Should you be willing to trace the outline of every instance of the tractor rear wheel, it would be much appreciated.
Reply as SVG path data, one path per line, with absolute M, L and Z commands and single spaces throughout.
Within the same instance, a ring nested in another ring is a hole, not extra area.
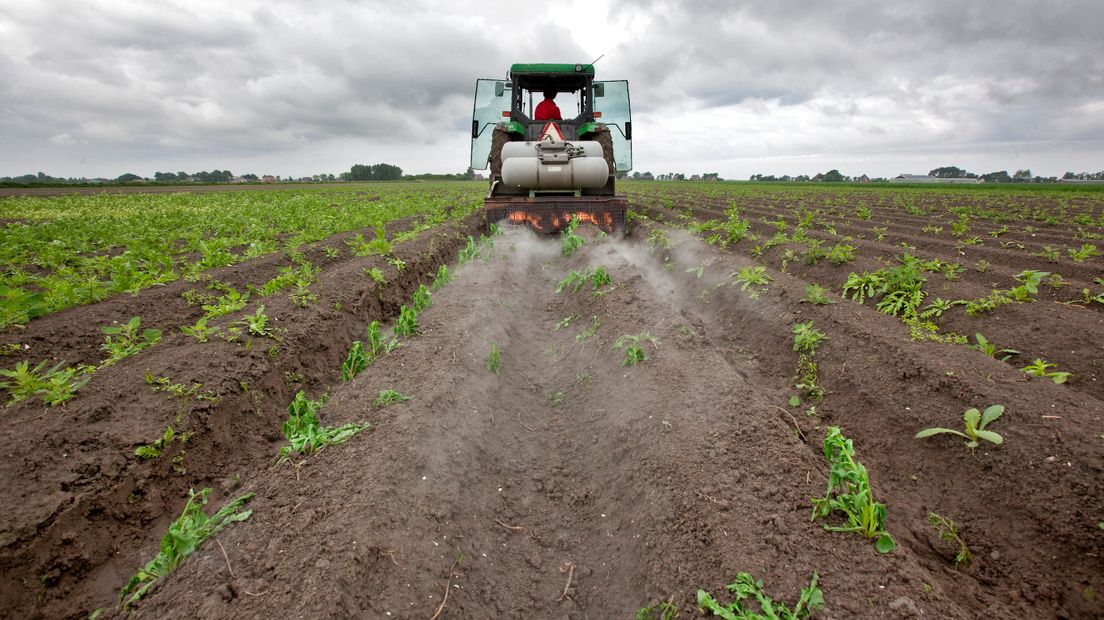
M 616 165 L 614 160 L 612 135 L 607 127 L 603 127 L 596 132 L 593 139 L 599 143 L 603 150 L 603 155 L 608 165 L 609 169 L 610 175 L 615 175 L 616 171 Z
M 510 132 L 496 126 L 492 134 L 491 147 L 489 156 L 490 166 L 490 181 L 492 189 L 496 181 L 501 181 L 502 159 L 501 155 L 503 146 L 511 140 Z

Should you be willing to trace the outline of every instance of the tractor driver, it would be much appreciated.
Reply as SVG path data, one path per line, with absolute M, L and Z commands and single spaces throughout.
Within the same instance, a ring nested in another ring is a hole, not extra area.
M 537 106 L 534 113 L 534 120 L 541 121 L 558 120 L 562 120 L 561 113 L 554 101 L 556 95 L 556 91 L 546 91 L 543 93 L 544 99 Z

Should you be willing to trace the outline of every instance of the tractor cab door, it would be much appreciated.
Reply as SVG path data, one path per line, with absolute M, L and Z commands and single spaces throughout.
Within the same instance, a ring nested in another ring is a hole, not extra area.
M 614 155 L 617 171 L 629 171 L 632 167 L 632 158 L 631 145 L 632 131 L 628 82 L 622 81 L 594 81 L 593 86 L 594 91 L 593 106 L 594 111 L 602 114 L 596 120 L 608 126 L 613 139 Z
M 472 124 L 471 167 L 478 170 L 487 169 L 494 125 L 504 120 L 503 112 L 509 113 L 511 106 L 512 85 L 509 81 L 490 79 L 477 79 Z

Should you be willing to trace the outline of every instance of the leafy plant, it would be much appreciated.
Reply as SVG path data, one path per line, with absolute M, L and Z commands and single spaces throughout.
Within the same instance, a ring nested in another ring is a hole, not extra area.
M 496 343 L 492 343 L 490 351 L 485 363 L 488 370 L 496 374 L 499 374 L 501 366 L 501 358 L 499 350 Z
M 983 413 L 974 408 L 967 409 L 963 417 L 965 421 L 965 432 L 939 427 L 924 429 L 916 434 L 914 438 L 924 438 L 944 433 L 955 434 L 967 439 L 966 446 L 972 449 L 978 447 L 980 438 L 998 445 L 1003 442 L 1003 438 L 996 432 L 985 430 L 986 426 L 1000 417 L 1004 412 L 1004 406 L 999 404 L 987 407 Z
M 396 336 L 411 337 L 415 335 L 417 331 L 417 312 L 412 308 L 402 304 L 399 315 L 393 328 L 393 332 Z
M 967 304 L 968 302 L 964 300 L 958 300 L 952 301 L 943 299 L 937 297 L 925 308 L 919 313 L 918 318 L 923 319 L 927 319 L 933 317 L 940 317 L 947 311 L 954 306 Z
M 359 424 L 350 423 L 337 427 L 322 427 L 316 415 L 329 399 L 325 394 L 317 401 L 312 401 L 306 398 L 304 391 L 299 390 L 288 408 L 289 418 L 282 426 L 282 433 L 291 444 L 280 449 L 280 462 L 288 460 L 292 452 L 305 456 L 312 456 L 327 446 L 344 443 L 353 436 L 369 427 L 368 423 Z
M 209 316 L 204 316 L 199 318 L 194 326 L 182 326 L 181 331 L 186 334 L 194 337 L 198 342 L 203 343 L 208 342 L 208 337 L 218 331 L 218 327 L 207 327 Z
M 150 459 L 159 457 L 164 449 L 175 437 L 175 433 L 171 426 L 166 429 L 161 437 L 150 444 L 141 446 L 135 449 L 135 455 L 144 459 Z
M 818 575 L 814 572 L 808 586 L 802 589 L 801 595 L 792 610 L 784 604 L 776 602 L 764 593 L 762 580 L 756 580 L 750 573 L 742 572 L 737 574 L 734 582 L 725 586 L 735 599 L 723 607 L 714 597 L 704 590 L 697 590 L 697 603 L 702 615 L 716 615 L 728 620 L 798 620 L 809 618 L 812 612 L 824 607 L 823 592 L 817 587 Z M 754 599 L 761 613 L 753 611 L 746 599 Z
M 864 207 L 859 207 L 856 211 L 856 216 L 863 220 L 869 220 L 871 216 L 871 211 L 868 207 L 862 206 Z
M 1091 244 L 1083 244 L 1079 250 L 1068 249 L 1069 257 L 1078 262 L 1082 262 L 1094 257 L 1102 255 L 1095 245 Z
M 246 494 L 231 501 L 209 518 L 202 510 L 212 489 L 206 487 L 199 494 L 189 490 L 189 498 L 181 515 L 171 524 L 161 542 L 158 554 L 134 575 L 122 588 L 119 600 L 124 609 L 143 597 L 158 580 L 172 572 L 208 538 L 218 533 L 231 523 L 244 521 L 252 514 L 252 510 L 238 511 L 242 506 L 253 498 L 253 493 Z
M 265 314 L 265 305 L 259 304 L 253 315 L 246 315 L 239 323 L 247 328 L 247 332 L 252 335 L 261 336 L 272 336 L 272 332 L 268 328 L 269 317 Z
M 836 243 L 827 254 L 827 260 L 837 266 L 853 261 L 855 257 L 855 246 L 848 244 L 842 244 Z
M 149 328 L 139 331 L 141 322 L 140 317 L 134 316 L 123 326 L 114 325 L 101 327 L 101 331 L 105 334 L 105 342 L 100 348 L 108 353 L 108 357 L 101 363 L 101 367 L 109 366 L 121 360 L 136 354 L 160 341 L 162 332 L 157 329 Z
M 415 314 L 420 314 L 431 305 L 431 297 L 429 291 L 425 285 L 422 283 L 412 296 L 412 307 Z
M 1049 262 L 1057 263 L 1060 257 L 1058 249 L 1048 246 L 1044 246 L 1035 256 L 1043 258 Z
M 385 390 L 380 390 L 374 402 L 375 406 L 382 407 L 387 406 L 401 402 L 404 402 L 412 399 L 412 397 L 391 389 L 383 389 Z
M 968 345 L 968 348 L 980 351 L 991 357 L 995 358 L 998 353 L 1004 354 L 1000 361 L 1005 362 L 1011 357 L 1020 353 L 1019 351 L 1011 349 L 1002 349 L 998 350 L 995 345 L 989 343 L 985 337 L 979 333 L 975 333 L 976 344 L 972 345 Z
M 18 362 L 13 370 L 0 369 L 0 377 L 5 378 L 0 383 L 0 388 L 7 390 L 10 396 L 9 404 L 21 401 L 34 396 L 39 396 L 44 403 L 51 406 L 60 405 L 75 396 L 77 390 L 87 383 L 91 377 L 78 377 L 92 373 L 94 367 L 84 365 L 62 368 L 65 362 L 59 362 L 49 369 L 43 370 L 48 362 L 44 360 L 33 368 L 29 368 L 29 361 Z
M 572 293 L 577 292 L 585 283 L 590 282 L 592 290 L 598 290 L 600 287 L 611 283 L 611 278 L 603 266 L 597 266 L 585 271 L 573 270 L 558 283 L 555 291 L 557 294 L 570 287 Z
M 1037 377 L 1050 378 L 1055 384 L 1061 384 L 1066 382 L 1072 373 L 1068 372 L 1050 371 L 1049 368 L 1057 368 L 1056 364 L 1047 362 L 1037 357 L 1031 364 L 1020 369 L 1026 373 Z
M 956 546 L 957 550 L 954 560 L 955 565 L 969 565 L 972 560 L 972 554 L 967 546 L 958 534 L 958 527 L 957 523 L 932 511 L 928 516 L 929 523 L 937 532 L 941 540 Z
M 825 518 L 835 511 L 842 512 L 847 519 L 846 526 L 824 526 L 828 531 L 854 532 L 875 540 L 876 549 L 882 553 L 888 553 L 896 547 L 895 541 L 885 529 L 886 506 L 874 500 L 866 468 L 854 458 L 855 454 L 852 441 L 843 436 L 839 427 L 828 427 L 823 446 L 823 452 L 830 465 L 830 470 L 826 494 L 824 498 L 814 498 L 812 519 Z
M 369 276 L 372 280 L 378 284 L 386 284 L 387 280 L 383 273 L 380 269 L 376 267 L 366 268 L 363 270 L 365 274 Z
M 739 272 L 731 274 L 735 284 L 739 284 L 741 291 L 749 292 L 749 296 L 756 300 L 766 290 L 769 283 L 773 281 L 772 277 L 766 274 L 766 268 L 762 266 L 745 266 L 740 268 Z M 748 288 L 753 287 L 762 287 L 758 289 L 753 288 L 750 292 Z
M 431 291 L 436 292 L 452 281 L 452 277 L 446 264 L 442 264 L 439 268 L 435 278 L 431 286 Z
M 571 220 L 567 226 L 561 231 L 561 248 L 563 256 L 568 257 L 572 255 L 582 246 L 584 242 L 583 238 L 575 234 L 575 230 L 579 223 L 578 217 L 572 216 Z
M 827 289 L 815 283 L 807 283 L 805 289 L 805 294 L 799 301 L 810 303 L 816 305 L 826 305 L 835 303 L 836 302 L 828 297 Z
M 633 366 L 647 360 L 648 358 L 642 344 L 650 342 L 658 349 L 660 343 L 658 339 L 652 336 L 647 331 L 636 335 L 624 335 L 618 338 L 610 348 L 619 349 L 626 355 L 621 366 Z
M 813 327 L 813 320 L 803 323 L 797 323 L 793 328 L 793 350 L 796 352 L 805 352 L 813 355 L 819 347 L 824 341 L 830 339 L 827 335 Z
M 211 303 L 202 305 L 202 309 L 206 312 L 209 318 L 215 318 L 236 312 L 244 308 L 250 296 L 250 292 L 241 293 L 230 285 L 217 282 L 213 282 L 209 287 L 223 291 L 223 295 L 217 298 Z
M 669 602 L 660 602 L 655 605 L 651 605 L 640 608 L 635 615 L 635 620 L 676 620 L 679 610 L 678 606 Z
M 592 316 L 592 321 L 590 325 L 576 336 L 576 342 L 583 342 L 588 339 L 595 336 L 601 325 L 600 319 L 596 316 Z
M 192 382 L 190 386 L 185 385 L 181 383 L 174 383 L 167 377 L 156 377 L 151 373 L 147 372 L 145 377 L 146 383 L 152 385 L 155 391 L 160 391 L 169 393 L 172 397 L 177 398 L 186 399 L 194 397 L 198 400 L 216 403 L 220 400 L 218 393 L 210 390 L 201 392 L 202 384 L 197 382 Z
M 1038 286 L 1046 276 L 1050 275 L 1050 272 L 1030 270 L 1026 270 L 1012 277 L 1021 284 L 1008 290 L 1007 295 L 1012 299 L 1018 302 L 1033 302 L 1035 297 L 1038 293 Z
M 368 360 L 362 344 L 360 340 L 354 341 L 346 358 L 341 367 L 341 373 L 343 382 L 351 381 L 354 377 L 367 368 L 368 364 Z

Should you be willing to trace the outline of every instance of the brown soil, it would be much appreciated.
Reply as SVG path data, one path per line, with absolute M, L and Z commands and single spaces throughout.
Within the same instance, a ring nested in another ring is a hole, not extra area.
M 753 261 L 676 233 L 669 257 L 644 245 L 653 224 L 642 222 L 629 240 L 589 238 L 582 252 L 564 259 L 556 242 L 515 228 L 496 238 L 494 257 L 462 267 L 419 319 L 422 333 L 345 385 L 338 378 L 341 359 L 371 320 L 389 318 L 441 261 L 453 258 L 474 220 L 461 230 L 432 231 L 396 250 L 410 266 L 401 274 L 377 259 L 342 257 L 324 265 L 313 306 L 301 310 L 279 295 L 263 300 L 286 334 L 245 347 L 216 339 L 200 345 L 174 327 L 195 322 L 194 309 L 172 305 L 181 291 L 149 291 L 48 317 L 5 336 L 70 360 L 95 360 L 99 325 L 139 314 L 167 332 L 162 344 L 102 371 L 63 409 L 10 407 L 0 428 L 0 479 L 11 507 L 0 531 L 0 604 L 17 617 L 82 617 L 97 607 L 112 609 L 120 587 L 151 556 L 190 488 L 215 487 L 212 506 L 252 490 L 254 514 L 203 546 L 134 608 L 139 617 L 432 617 L 445 601 L 440 617 L 628 618 L 642 605 L 671 599 L 692 618 L 697 587 L 718 594 L 739 570 L 751 572 L 778 598 L 791 601 L 816 570 L 827 604 L 818 617 L 1097 617 L 1104 611 L 1091 592 L 1104 592 L 1100 438 L 1104 405 L 1084 366 L 1068 386 L 1026 379 L 1016 368 L 962 347 L 911 341 L 900 321 L 849 301 L 818 308 L 798 302 L 809 279 L 828 285 L 855 266 L 769 269 L 776 282 L 756 301 L 729 284 L 728 274 Z M 827 532 L 810 518 L 810 498 L 824 494 L 827 466 L 819 447 L 827 425 L 839 425 L 854 442 L 899 546 L 886 556 L 858 535 Z M 300 387 L 313 398 L 329 392 L 323 424 L 370 420 L 373 428 L 296 466 L 274 467 L 287 403 Z M 789 336 L 793 323 L 810 319 L 831 337 L 816 356 L 827 396 L 814 415 L 787 406 L 796 362 Z M 1091 346 L 1100 337 L 1100 312 L 1042 303 L 1000 309 L 1003 323 L 987 320 L 984 333 L 1001 346 L 1028 348 L 996 326 L 1061 314 L 1064 328 L 1082 335 L 1060 346 Z M 930 426 L 959 426 L 963 409 L 1005 403 L 1007 412 L 994 426 L 1006 443 L 970 451 L 948 436 L 916 441 L 914 432 Z M 600 296 L 553 291 L 569 270 L 604 264 L 618 285 Z M 176 400 L 145 385 L 144 372 L 218 389 L 219 404 Z M 955 519 L 976 560 L 956 570 L 952 551 L 926 523 L 930 511 Z M 661 342 L 638 367 L 622 367 L 615 338 L 647 331 Z M 132 452 L 171 425 L 193 436 L 157 460 L 140 462 Z M 237 266 L 215 277 L 240 283 L 266 279 L 278 265 Z M 382 409 L 371 404 L 382 389 L 396 389 L 414 399 Z M 503 352 L 501 373 L 491 373 L 484 363 L 493 343 Z M 377 288 L 361 269 L 384 267 L 390 285 Z M 595 338 L 577 339 L 594 316 L 602 322 Z M 1021 269 L 993 254 L 993 266 L 1014 274 Z M 172 459 L 183 450 L 186 473 L 173 472 Z M 965 274 L 958 286 L 985 288 Z M 51 340 L 61 325 L 74 332 Z

